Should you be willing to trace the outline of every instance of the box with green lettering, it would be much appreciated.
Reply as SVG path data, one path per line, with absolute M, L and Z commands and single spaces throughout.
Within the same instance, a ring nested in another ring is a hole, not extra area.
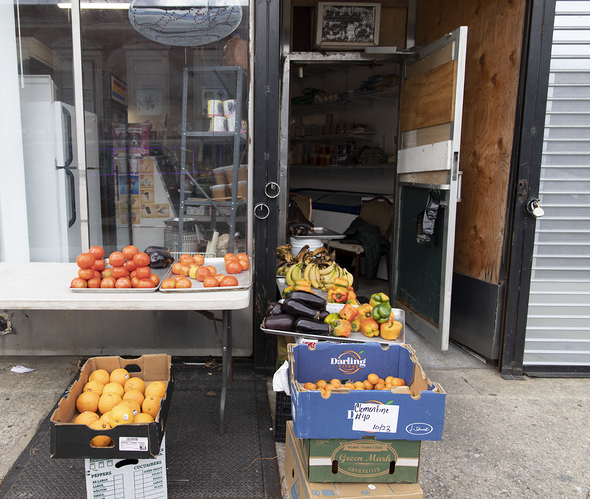
M 441 386 L 427 378 L 411 346 L 396 344 L 388 345 L 385 349 L 375 341 L 362 344 L 318 342 L 313 349 L 304 344 L 288 345 L 288 352 L 293 424 L 295 436 L 302 439 L 360 439 L 366 436 L 372 436 L 379 440 L 440 440 L 442 436 L 446 394 Z M 334 388 L 329 391 L 305 388 L 306 383 L 321 380 L 339 379 L 342 385 L 366 380 L 369 374 L 375 374 L 380 378 L 395 377 L 404 379 L 405 386 L 396 386 L 389 389 L 369 390 Z
M 417 483 L 419 473 L 420 441 L 396 440 L 378 440 L 373 437 L 365 437 L 358 440 L 336 439 L 298 439 L 294 437 L 296 443 L 302 456 L 302 466 L 309 482 L 364 482 L 387 483 Z

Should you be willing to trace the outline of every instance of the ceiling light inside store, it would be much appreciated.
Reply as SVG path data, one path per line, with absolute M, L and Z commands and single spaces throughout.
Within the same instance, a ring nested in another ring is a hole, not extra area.
M 184 46 L 196 46 L 205 45 L 216 42 L 230 35 L 239 25 L 242 19 L 242 8 L 240 0 L 211 0 L 197 5 L 194 0 L 133 0 L 129 9 L 129 20 L 133 27 L 146 38 L 165 45 Z

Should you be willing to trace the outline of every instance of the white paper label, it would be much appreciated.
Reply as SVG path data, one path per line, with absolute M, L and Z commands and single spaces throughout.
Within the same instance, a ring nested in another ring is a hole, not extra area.
M 119 437 L 119 450 L 124 451 L 148 451 L 148 437 Z
M 397 429 L 399 412 L 399 406 L 370 403 L 357 403 L 350 415 L 353 418 L 352 431 L 378 432 L 396 433 Z

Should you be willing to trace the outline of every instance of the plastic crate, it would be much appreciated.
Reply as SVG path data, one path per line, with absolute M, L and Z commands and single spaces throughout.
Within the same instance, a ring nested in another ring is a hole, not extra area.
M 275 392 L 276 398 L 276 403 L 274 427 L 274 440 L 277 442 L 285 442 L 286 438 L 286 429 L 287 421 L 292 420 L 291 403 L 291 397 L 285 394 L 285 392 Z

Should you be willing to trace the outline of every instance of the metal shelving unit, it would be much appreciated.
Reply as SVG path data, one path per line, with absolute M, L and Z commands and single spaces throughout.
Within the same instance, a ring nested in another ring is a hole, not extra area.
M 215 229 L 217 221 L 217 215 L 221 216 L 229 226 L 229 252 L 234 252 L 234 244 L 237 210 L 239 205 L 245 205 L 247 201 L 238 199 L 238 186 L 241 151 L 246 145 L 246 135 L 241 132 L 243 101 L 247 96 L 245 87 L 246 80 L 243 68 L 239 66 L 213 66 L 209 67 L 185 67 L 183 71 L 183 90 L 181 156 L 179 220 L 178 229 L 179 238 L 178 247 L 182 251 L 183 222 L 185 217 L 185 206 L 209 206 L 213 208 L 211 215 L 211 227 Z M 187 171 L 186 164 L 187 143 L 192 140 L 199 140 L 206 144 L 233 145 L 233 163 L 232 192 L 231 199 L 223 202 L 217 201 L 207 194 L 199 182 Z M 202 89 L 218 89 L 229 98 L 235 99 L 235 131 L 192 131 L 188 129 L 189 93 L 189 85 L 196 77 Z M 204 198 L 200 200 L 187 200 L 184 195 L 187 176 Z M 230 207 L 230 213 L 229 217 L 222 208 Z

